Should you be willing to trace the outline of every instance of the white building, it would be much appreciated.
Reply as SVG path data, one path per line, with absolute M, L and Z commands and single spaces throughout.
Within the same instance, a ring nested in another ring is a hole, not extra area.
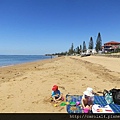
M 87 49 L 86 53 L 94 54 L 97 53 L 95 49 Z

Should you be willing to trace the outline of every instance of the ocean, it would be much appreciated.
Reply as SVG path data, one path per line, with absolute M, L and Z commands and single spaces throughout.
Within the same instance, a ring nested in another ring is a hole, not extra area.
M 47 59 L 51 59 L 51 56 L 39 55 L 0 55 L 0 67 L 3 67 L 13 65 L 24 63 L 36 61 L 41 60 Z

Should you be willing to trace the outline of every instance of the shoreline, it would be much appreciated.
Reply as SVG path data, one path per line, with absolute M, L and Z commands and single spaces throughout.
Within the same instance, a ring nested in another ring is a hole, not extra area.
M 37 113 L 66 113 L 66 106 L 64 107 L 54 107 L 52 103 L 51 104 L 49 100 L 51 93 L 51 89 L 54 84 L 58 85 L 60 90 L 63 94 L 64 96 L 69 93 L 69 94 L 76 95 L 82 95 L 84 90 L 88 87 L 92 87 L 95 92 L 100 91 L 102 92 L 105 89 L 120 88 L 120 76 L 119 67 L 120 63 L 119 58 L 110 58 L 94 56 L 85 57 L 75 56 L 62 56 L 64 57 L 59 57 L 51 59 L 43 60 L 27 63 L 23 63 L 23 64 L 0 68 L 0 92 L 1 90 L 0 99 L 0 107 L 1 105 L 0 112 L 3 113 Z M 100 60 L 103 59 L 105 60 Z M 115 62 L 118 61 L 117 63 Z
M 20 74 L 24 73 L 26 70 L 30 70 L 32 66 L 32 69 L 36 69 L 36 66 L 42 65 L 48 62 L 48 63 L 52 61 L 55 61 L 53 60 L 58 58 L 51 58 L 53 59 L 49 58 L 51 59 L 36 60 L 36 61 L 27 62 L 18 64 L 10 65 L 2 67 L 0 67 L 0 83 L 1 85 L 2 81 L 7 82 L 8 81 L 13 77 L 17 77 L 17 74 L 21 75 L 19 74 L 22 73 Z M 7 78 L 7 80 L 5 81 L 2 79 L 6 78 L 5 76 L 4 78 L 5 74 L 7 74 L 6 76 L 9 76 L 8 75 L 8 73 L 9 75 L 12 71 L 13 75 L 12 74 L 10 75 L 11 77 L 7 77 Z
M 29 63 L 29 62 L 37 62 L 37 61 L 41 61 L 42 60 L 52 59 L 55 58 L 56 56 L 55 56 L 51 58 L 50 56 L 45 56 L 45 55 L 0 55 L 0 56 L 7 56 L 7 57 L 5 57 L 5 60 L 4 57 L 3 57 L 3 60 L 0 59 L 1 61 L 0 61 L 1 63 L 0 63 L 0 69 L 1 67 L 9 67 L 9 66 L 19 65 L 19 64 Z M 34 56 L 39 56 L 40 57 L 41 56 L 41 58 L 33 59 L 34 58 Z M 15 56 L 20 56 L 20 57 L 18 57 L 18 59 L 14 58 Z M 21 59 L 21 56 L 26 56 L 26 57 L 25 57 Z M 32 56 L 32 60 L 31 57 L 27 57 L 27 56 Z M 3 61 L 4 60 L 8 62 L 5 62 Z M 25 59 L 28 59 L 28 60 L 25 60 Z M 9 58 L 8 56 L 10 56 Z M 13 61 L 12 61 L 13 58 Z M 23 59 L 23 60 L 22 59 Z M 2 63 L 3 62 L 3 63 Z

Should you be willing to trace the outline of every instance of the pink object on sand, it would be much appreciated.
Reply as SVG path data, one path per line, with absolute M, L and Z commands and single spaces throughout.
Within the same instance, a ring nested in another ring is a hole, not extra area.
M 84 111 L 84 113 L 89 113 L 89 108 L 85 108 Z
M 61 100 L 64 101 L 64 97 L 62 97 Z

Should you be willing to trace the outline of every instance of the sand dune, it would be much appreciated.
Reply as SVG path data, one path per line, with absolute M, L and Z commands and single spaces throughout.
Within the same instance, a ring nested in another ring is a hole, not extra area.
M 110 89 L 114 87 L 119 88 L 120 88 L 120 58 L 111 58 L 94 56 L 84 57 L 76 56 L 72 56 L 70 57 L 66 56 L 64 57 L 60 57 L 48 60 L 46 60 L 24 64 L 0 68 L 0 112 L 3 113 L 10 112 L 14 113 L 17 112 L 22 113 L 20 112 L 29 113 L 47 113 L 56 112 L 54 113 L 66 112 L 66 107 L 54 107 L 52 102 L 51 104 L 49 99 L 51 94 L 51 89 L 54 84 L 58 84 L 59 88 L 64 95 L 68 94 L 76 94 L 81 95 L 86 88 L 88 86 L 93 88 L 95 92 L 99 91 L 103 91 L 105 89 Z

